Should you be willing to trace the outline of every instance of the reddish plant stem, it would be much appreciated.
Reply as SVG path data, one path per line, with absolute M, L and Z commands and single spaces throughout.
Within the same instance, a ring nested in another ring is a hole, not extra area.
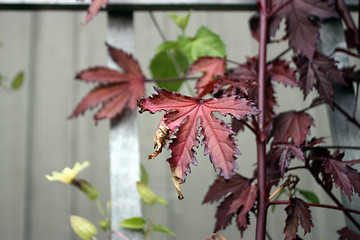
M 358 214 L 360 214 L 360 211 L 358 210 L 352 209 L 336 206 L 324 204 L 310 203 L 305 203 L 309 206 L 324 208 L 333 209 L 345 212 L 350 212 Z M 269 202 L 269 205 L 280 205 L 289 204 L 289 201 L 283 200 L 276 200 L 278 201 L 273 201 Z
M 358 54 L 356 54 L 349 50 L 341 48 L 337 48 L 331 53 L 331 57 L 334 53 L 339 52 L 340 52 L 348 54 L 348 55 L 356 58 L 360 58 L 360 55 Z
M 266 187 L 266 144 L 264 140 L 261 136 L 264 132 L 265 120 L 265 99 L 266 77 L 266 59 L 267 39 L 268 31 L 267 0 L 261 0 L 260 4 L 263 11 L 260 11 L 260 30 L 259 53 L 259 71 L 258 103 L 258 107 L 261 112 L 259 116 L 258 124 L 259 128 L 259 134 L 257 137 L 257 162 L 258 170 L 257 177 L 259 192 L 257 211 L 258 217 L 257 216 L 256 233 L 256 240 L 264 240 L 266 235 L 266 219 L 267 213 L 268 193 Z
M 336 109 L 344 115 L 348 120 L 349 121 L 356 125 L 359 129 L 360 127 L 360 123 L 354 118 L 344 110 L 341 106 L 334 102 L 333 101 L 333 105 L 335 109 Z
M 325 187 L 319 178 L 317 174 L 312 171 L 311 170 L 308 165 L 307 167 L 309 171 L 312 175 L 316 181 L 323 189 L 327 194 L 334 202 L 338 207 L 343 208 L 344 208 L 340 201 L 332 194 L 332 192 Z M 360 230 L 360 225 L 355 219 L 349 212 L 344 211 L 344 213 L 348 218 L 354 225 L 355 226 Z
M 145 83 L 160 82 L 172 82 L 177 81 L 192 80 L 196 80 L 200 78 L 198 77 L 185 77 L 181 78 L 172 78 L 156 79 L 146 79 Z

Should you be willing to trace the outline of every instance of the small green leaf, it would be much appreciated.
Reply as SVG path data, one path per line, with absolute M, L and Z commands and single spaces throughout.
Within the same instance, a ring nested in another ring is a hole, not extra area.
M 77 187 L 91 200 L 95 200 L 99 195 L 99 191 L 92 185 L 88 182 L 82 179 L 77 179 L 72 182 L 74 182 L 73 184 Z
M 153 191 L 145 184 L 141 182 L 137 182 L 137 189 L 143 201 L 147 204 L 152 205 L 156 202 L 157 198 L 157 197 Z
M 167 226 L 159 225 L 154 225 L 156 224 L 152 225 L 152 230 L 155 231 L 164 233 L 169 235 L 173 237 L 177 237 L 176 236 L 173 231 L 166 227 Z
M 104 220 L 99 222 L 99 225 L 103 231 L 106 231 L 111 229 L 111 223 L 110 218 L 109 220 L 108 218 Z
M 145 183 L 143 184 L 148 184 L 149 182 L 148 174 L 144 166 L 142 165 L 144 164 L 140 164 L 140 174 L 141 182 Z
M 177 50 L 179 49 L 179 45 L 178 42 L 174 41 L 165 41 L 156 48 L 156 54 L 160 53 L 161 52 L 165 52 L 171 50 Z
M 313 203 L 319 204 L 320 203 L 319 199 L 315 193 L 311 191 L 301 189 L 297 188 L 296 189 L 304 198 Z
M 106 208 L 107 206 L 107 213 L 109 214 L 111 210 L 111 204 L 112 206 L 111 201 L 107 201 Z
M 86 240 L 90 240 L 93 236 L 97 234 L 97 230 L 95 226 L 92 223 L 85 219 L 81 217 L 72 215 L 71 217 L 70 215 L 70 220 L 71 226 L 74 231 L 81 239 Z
M 285 189 L 281 189 L 279 193 L 278 193 L 274 199 L 274 201 L 278 200 L 283 193 L 285 193 Z M 271 211 L 274 212 L 276 205 L 272 205 L 271 207 Z
M 170 12 L 168 13 L 167 14 L 181 30 L 184 32 L 185 29 L 187 25 L 192 10 L 189 10 L 187 14 L 185 16 L 183 15 L 177 15 L 173 13 Z
M 166 206 L 169 204 L 165 201 L 167 200 L 162 199 L 164 198 L 158 197 L 157 197 L 156 201 L 161 204 Z
M 22 71 L 18 73 L 14 78 L 12 82 L 11 87 L 15 90 L 20 88 L 24 80 L 24 72 Z
M 192 62 L 196 61 L 199 57 L 203 56 L 224 57 L 226 56 L 225 46 L 219 36 L 203 26 L 198 29 L 194 38 L 190 38 L 185 36 L 179 36 L 178 41 L 180 48 Z
M 180 77 L 180 73 L 178 71 L 182 72 L 186 72 L 189 66 L 187 57 L 178 50 L 173 50 L 172 53 L 166 52 L 161 52 L 155 55 L 155 57 L 151 60 L 150 67 L 151 74 L 154 79 L 159 79 L 176 78 Z M 178 80 L 180 81 L 157 82 L 158 87 L 165 88 L 177 92 L 184 81 Z
M 146 222 L 143 218 L 139 217 L 132 217 L 134 218 L 129 218 L 124 220 L 119 223 L 120 226 L 124 228 L 131 229 L 140 230 L 144 228 L 146 224 Z

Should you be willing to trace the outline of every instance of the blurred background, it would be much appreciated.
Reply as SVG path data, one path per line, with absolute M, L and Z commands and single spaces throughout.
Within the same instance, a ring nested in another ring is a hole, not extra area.
M 0 73 L 10 80 L 20 70 L 25 71 L 25 82 L 18 91 L 10 91 L 0 88 L 0 240 L 46 240 L 79 239 L 70 229 L 69 215 L 80 215 L 96 224 L 102 218 L 94 202 L 90 202 L 86 196 L 73 187 L 60 183 L 49 182 L 44 176 L 54 170 L 59 171 L 67 166 L 72 167 L 75 162 L 89 161 L 91 165 L 78 176 L 87 180 L 100 190 L 100 200 L 103 206 L 110 200 L 109 179 L 109 120 L 102 120 L 95 126 L 91 112 L 72 120 L 67 119 L 76 105 L 94 85 L 74 81 L 75 74 L 85 68 L 107 64 L 106 40 L 108 19 L 105 12 L 101 12 L 86 26 L 82 25 L 87 12 L 57 11 L 1 11 L 0 12 Z M 200 147 L 197 152 L 198 166 L 191 166 L 192 171 L 182 189 L 186 199 L 179 201 L 171 179 L 171 173 L 166 159 L 171 154 L 166 150 L 156 159 L 147 161 L 147 155 L 153 151 L 153 134 L 162 115 L 145 113 L 138 116 L 139 135 L 141 160 L 148 172 L 152 190 L 170 204 L 166 207 L 159 205 L 156 222 L 167 226 L 174 231 L 178 239 L 204 239 L 211 236 L 215 222 L 216 205 L 201 204 L 208 187 L 217 178 L 208 157 L 203 157 L 204 148 Z M 253 12 L 213 12 L 193 11 L 186 31 L 187 35 L 193 36 L 198 28 L 204 25 L 220 36 L 226 46 L 227 58 L 244 63 L 247 57 L 256 55 L 259 43 L 250 36 L 248 21 Z M 134 13 L 135 25 L 135 54 L 146 76 L 151 78 L 148 68 L 156 48 L 162 41 L 147 11 L 142 11 Z M 341 212 L 311 208 L 314 228 L 304 239 L 338 239 L 336 231 L 344 226 L 344 218 Z M 237 135 L 239 149 L 243 154 L 238 157 L 239 173 L 248 177 L 252 175 L 256 161 L 255 138 L 248 130 Z M 309 95 L 305 104 L 299 90 L 276 85 L 277 98 L 279 103 L 276 112 L 292 109 L 303 109 L 313 97 Z M 282 232 L 285 225 L 285 206 L 277 206 L 274 212 L 269 211 L 267 231 L 273 239 L 284 239 Z M 328 137 L 326 143 L 331 144 L 326 106 L 316 108 L 310 112 L 315 119 L 316 128 L 311 128 L 312 135 Z M 322 203 L 333 204 L 305 171 L 299 170 L 299 188 L 315 191 Z M 175 40 L 180 31 L 164 12 L 153 12 L 168 40 Z M 268 59 L 275 57 L 287 47 L 287 42 L 279 44 L 271 44 L 268 49 Z M 241 238 L 234 223 L 221 233 L 228 240 Z M 256 218 L 251 216 L 249 229 L 244 232 L 244 239 L 254 239 Z M 174 238 L 155 232 L 152 239 L 160 240 Z M 152 84 L 147 84 L 147 95 L 153 93 Z M 187 89 L 184 85 L 179 91 L 187 95 Z M 96 239 L 106 239 L 108 235 L 102 234 Z M 339 192 L 335 188 L 334 193 L 339 197 Z M 291 57 L 290 53 L 284 57 Z

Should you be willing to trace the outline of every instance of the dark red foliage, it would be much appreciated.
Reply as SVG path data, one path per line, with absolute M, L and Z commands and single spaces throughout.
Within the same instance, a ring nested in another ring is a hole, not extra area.
M 209 154 L 210 159 L 213 164 L 215 169 L 220 169 L 220 175 L 227 179 L 231 178 L 234 173 L 233 171 L 237 166 L 235 154 L 240 153 L 235 144 L 234 133 L 224 122 L 216 117 L 212 112 L 217 112 L 224 116 L 231 115 L 239 120 L 249 115 L 259 114 L 259 111 L 250 102 L 243 98 L 239 98 L 235 96 L 225 96 L 221 98 L 203 99 L 189 97 L 162 89 L 155 88 L 158 94 L 151 97 L 141 99 L 138 104 L 141 108 L 141 112 L 148 111 L 152 113 L 159 111 L 166 111 L 165 117 L 165 123 L 170 130 L 175 132 L 175 137 L 172 141 L 169 147 L 172 151 L 172 155 L 168 160 L 173 176 L 184 181 L 187 174 L 190 170 L 190 163 L 197 164 L 194 154 L 195 154 L 194 148 L 199 146 L 199 135 L 204 136 L 202 142 L 205 146 L 205 155 Z
M 230 179 L 232 180 L 225 180 L 224 178 L 220 178 L 220 177 L 210 186 L 204 198 L 203 203 L 211 203 L 215 201 L 219 201 L 221 198 L 225 197 L 229 194 L 235 194 L 240 192 L 244 189 L 250 185 L 252 180 L 244 177 L 238 174 L 236 174 Z
M 299 69 L 300 77 L 300 84 L 304 94 L 304 100 L 314 85 L 319 93 L 321 98 L 325 101 L 332 106 L 333 102 L 334 90 L 333 82 L 334 80 L 344 85 L 347 85 L 343 77 L 341 70 L 338 69 L 336 65 L 336 61 L 331 58 L 324 55 L 320 53 L 316 53 L 313 60 L 309 61 L 305 56 L 299 56 L 295 58 L 295 63 Z
M 109 0 L 92 0 L 92 1 L 89 7 L 88 6 L 87 14 L 85 22 L 85 24 L 89 24 L 87 23 L 99 12 L 100 8 L 105 8 Z
M 311 219 L 311 213 L 308 206 L 303 200 L 296 198 L 291 198 L 289 203 L 285 209 L 286 213 L 287 213 L 286 224 L 283 232 L 285 233 L 285 240 L 292 240 L 297 238 L 297 235 L 299 223 L 303 227 L 304 231 L 304 235 L 310 231 L 313 226 Z
M 298 146 L 290 143 L 278 143 L 272 145 L 270 153 L 272 158 L 272 162 L 274 161 L 278 162 L 280 171 L 281 171 L 281 176 L 283 176 L 285 171 L 286 171 L 290 163 L 290 160 L 295 157 L 305 162 L 305 159 L 304 154 L 301 147 Z
M 133 111 L 137 106 L 137 100 L 145 93 L 145 78 L 137 61 L 130 55 L 121 50 L 114 48 L 109 45 L 107 45 L 110 56 L 117 65 L 122 68 L 123 72 L 105 67 L 96 67 L 87 69 L 80 72 L 76 77 L 78 79 L 87 82 L 95 82 L 100 84 L 87 94 L 77 106 L 69 117 L 72 118 L 84 113 L 87 109 L 91 109 L 102 103 L 102 107 L 94 116 L 95 121 L 105 118 L 111 119 L 120 114 L 127 108 Z
M 358 240 L 360 239 L 360 235 L 357 233 L 346 227 L 343 227 L 343 228 L 338 231 L 337 231 L 339 235 L 340 235 L 339 240 Z
M 274 138 L 275 143 L 279 142 L 282 143 L 286 142 L 293 143 L 299 146 L 305 142 L 306 136 L 310 134 L 310 127 L 314 125 L 313 118 L 308 114 L 304 112 L 289 111 L 282 113 L 274 118 L 273 124 L 273 128 L 271 134 Z
M 310 169 L 309 169 L 312 173 L 314 175 L 319 178 L 320 181 L 326 190 L 331 191 L 332 187 L 332 182 L 331 175 L 326 172 L 323 163 L 324 159 L 332 157 L 328 149 L 320 147 L 316 147 L 310 150 L 310 157 L 312 160 L 309 165 Z
M 282 18 L 286 18 L 286 30 L 290 45 L 294 51 L 301 51 L 308 59 L 312 60 L 319 38 L 319 21 L 332 17 L 339 17 L 333 5 L 329 5 L 328 1 L 318 0 L 298 0 L 294 1 L 282 0 L 273 0 L 273 10 L 277 9 L 281 6 L 283 7 L 274 15 L 275 21 L 273 19 L 271 28 L 276 28 Z
M 191 65 L 190 70 L 188 74 L 190 75 L 201 72 L 204 72 L 203 76 L 198 80 L 195 87 L 197 90 L 197 97 L 201 98 L 207 94 L 212 92 L 217 81 L 213 79 L 217 75 L 223 75 L 225 72 L 226 60 L 225 58 L 213 57 L 201 57 L 195 62 Z
M 270 76 L 273 79 L 285 85 L 294 86 L 299 86 L 299 83 L 295 76 L 296 69 L 290 67 L 290 62 L 283 60 L 279 59 L 274 61 L 267 65 L 267 72 Z

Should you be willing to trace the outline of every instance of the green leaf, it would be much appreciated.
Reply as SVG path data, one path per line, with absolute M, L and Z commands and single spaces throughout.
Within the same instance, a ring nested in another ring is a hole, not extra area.
M 281 189 L 279 193 L 278 193 L 274 199 L 274 201 L 278 200 L 283 193 L 285 193 L 285 189 Z M 271 211 L 274 212 L 276 205 L 272 205 L 271 207 Z
M 74 181 L 76 186 L 91 200 L 95 200 L 99 195 L 99 191 L 95 187 L 85 180 L 81 179 L 77 179 Z
M 158 197 L 155 194 L 147 185 L 142 182 L 137 182 L 137 189 L 143 201 L 147 204 L 152 205 L 156 202 Z
M 176 78 L 180 77 L 180 73 L 178 71 L 182 72 L 186 72 L 189 66 L 187 57 L 178 50 L 173 50 L 172 55 L 168 52 L 160 52 L 151 60 L 150 67 L 151 74 L 154 79 L 159 79 Z M 179 80 L 180 81 L 157 82 L 158 87 L 163 88 L 177 92 L 180 88 L 183 81 Z M 177 69 L 177 65 L 178 67 L 180 69 Z
M 120 226 L 124 228 L 131 229 L 140 230 L 144 228 L 146 224 L 146 222 L 143 218 L 139 217 L 132 217 L 134 218 L 129 218 L 124 220 L 119 223 Z
M 142 165 L 144 164 L 140 164 L 140 174 L 141 182 L 145 183 L 143 184 L 148 184 L 149 182 L 148 174 L 144 166 Z
M 24 72 L 22 71 L 18 73 L 14 78 L 12 82 L 11 87 L 15 90 L 20 88 L 24 80 Z
M 70 220 L 71 226 L 74 231 L 81 239 L 86 240 L 90 240 L 93 236 L 97 234 L 97 230 L 95 226 L 92 223 L 85 219 L 81 217 L 72 215 L 71 217 L 70 215 Z
M 167 14 L 174 22 L 182 31 L 183 33 L 187 25 L 189 18 L 191 14 L 192 10 L 189 10 L 187 14 L 185 15 L 177 15 L 173 13 L 169 12 Z
M 177 41 L 165 41 L 156 48 L 156 54 L 157 54 L 161 52 L 165 52 L 171 50 L 177 50 L 179 49 L 179 45 Z
M 320 203 L 319 199 L 315 193 L 311 191 L 301 189 L 297 188 L 296 189 L 304 198 L 313 203 L 319 204 Z
M 164 198 L 158 197 L 157 197 L 156 201 L 161 204 L 166 206 L 169 204 L 165 201 L 167 200 L 162 199 Z
M 178 41 L 180 48 L 192 62 L 196 61 L 199 57 L 203 56 L 224 57 L 226 56 L 225 46 L 219 36 L 203 26 L 198 29 L 194 38 L 190 38 L 185 36 L 179 36 Z
M 110 218 L 109 220 L 108 218 L 104 220 L 99 222 L 99 225 L 103 231 L 106 231 L 111 229 L 111 223 Z
M 154 225 L 156 224 L 152 225 L 152 230 L 155 231 L 164 233 L 169 235 L 173 237 L 177 237 L 176 236 L 173 231 L 166 227 L 167 226 L 159 225 Z

